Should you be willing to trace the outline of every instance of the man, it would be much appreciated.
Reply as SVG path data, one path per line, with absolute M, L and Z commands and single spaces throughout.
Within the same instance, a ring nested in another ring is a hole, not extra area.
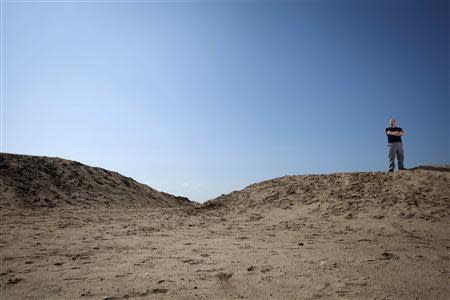
M 388 140 L 388 150 L 389 168 L 389 172 L 393 172 L 395 168 L 395 159 L 397 156 L 398 166 L 398 170 L 404 170 L 404 154 L 402 142 L 401 138 L 404 134 L 402 128 L 396 127 L 398 122 L 394 119 L 390 119 L 389 122 L 390 127 L 386 128 L 386 133 Z

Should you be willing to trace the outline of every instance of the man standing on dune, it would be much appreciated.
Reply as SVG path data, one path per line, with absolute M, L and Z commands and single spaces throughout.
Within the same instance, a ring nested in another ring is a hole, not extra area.
M 404 154 L 402 142 L 401 138 L 404 134 L 402 128 L 396 127 L 398 122 L 394 119 L 390 119 L 389 122 L 390 127 L 385 129 L 388 140 L 388 152 L 389 168 L 389 172 L 393 172 L 395 168 L 395 159 L 397 156 L 398 166 L 398 170 L 404 170 Z

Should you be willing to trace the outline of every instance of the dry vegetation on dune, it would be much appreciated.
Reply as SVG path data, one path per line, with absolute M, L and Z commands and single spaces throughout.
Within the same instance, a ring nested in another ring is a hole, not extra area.
M 199 205 L 182 198 L 160 192 L 117 173 L 62 159 L 0 154 L 1 226 L 0 252 L 1 258 L 0 283 L 0 299 L 311 299 L 450 299 L 450 240 L 449 236 L 450 214 L 450 166 L 424 167 L 393 173 L 341 173 L 326 175 L 286 176 L 258 183 Z

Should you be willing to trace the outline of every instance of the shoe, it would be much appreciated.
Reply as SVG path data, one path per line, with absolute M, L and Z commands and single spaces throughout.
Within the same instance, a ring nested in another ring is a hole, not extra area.
M 399 168 L 399 170 L 406 170 L 406 168 Z
M 388 172 L 394 172 L 394 170 L 393 169 L 389 169 Z

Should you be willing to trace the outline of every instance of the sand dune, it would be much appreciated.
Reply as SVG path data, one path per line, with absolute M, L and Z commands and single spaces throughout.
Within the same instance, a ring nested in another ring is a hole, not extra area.
M 0 176 L 1 204 L 5 206 L 34 208 L 39 207 L 116 207 L 126 208 L 137 207 L 171 207 L 191 204 L 187 198 L 174 196 L 154 189 L 118 173 L 100 168 L 87 166 L 79 162 L 58 158 L 0 153 Z
M 246 213 L 250 209 L 267 211 L 274 208 L 293 209 L 298 208 L 307 209 L 315 215 L 324 215 L 345 216 L 349 218 L 365 215 L 377 218 L 388 216 L 398 216 L 408 218 L 419 218 L 435 220 L 450 216 L 450 166 L 421 166 L 413 169 L 394 173 L 375 172 L 369 173 L 340 173 L 325 175 L 286 176 L 251 185 L 242 190 L 231 193 L 206 202 L 204 205 L 228 210 L 239 213 Z
M 2 155 L 0 162 L 0 184 L 2 212 L 0 248 L 1 261 L 0 280 L 0 299 L 310 299 L 450 299 L 449 172 L 449 166 L 427 166 L 394 173 L 344 173 L 324 175 L 287 176 L 254 184 L 244 189 L 213 199 L 202 205 L 196 205 L 184 199 L 158 192 L 116 173 L 60 159 Z M 46 196 L 54 205 L 47 205 Z

